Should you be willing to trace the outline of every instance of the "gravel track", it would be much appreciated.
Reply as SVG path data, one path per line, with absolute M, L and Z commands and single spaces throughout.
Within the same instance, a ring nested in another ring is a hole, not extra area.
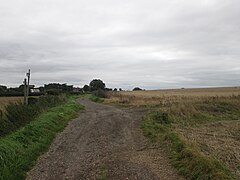
M 169 160 L 164 152 L 161 148 L 152 146 L 143 135 L 140 127 L 141 119 L 147 111 L 146 109 L 126 108 L 122 108 L 113 106 L 94 103 L 87 99 L 83 98 L 78 101 L 85 106 L 85 110 L 80 115 L 77 119 L 72 120 L 63 132 L 59 133 L 50 147 L 49 151 L 39 158 L 36 165 L 28 174 L 27 179 L 47 179 L 51 180 L 72 179 L 86 180 L 99 179 L 103 178 L 121 180 L 131 179 L 152 180 L 158 179 L 165 180 L 163 179 L 171 180 L 182 179 L 170 165 Z

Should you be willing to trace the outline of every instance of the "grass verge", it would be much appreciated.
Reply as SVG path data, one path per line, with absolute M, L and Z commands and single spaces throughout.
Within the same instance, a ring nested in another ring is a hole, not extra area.
M 47 150 L 54 138 L 56 134 L 64 128 L 71 119 L 77 116 L 80 109 L 83 109 L 83 106 L 79 104 L 71 97 L 65 104 L 52 108 L 47 112 L 40 115 L 37 119 L 33 121 L 29 124 L 13 133 L 7 136 L 0 139 L 0 179 L 9 179 L 7 180 L 16 179 L 24 179 L 28 170 L 33 166 L 40 154 Z
M 235 179 L 233 175 L 223 166 L 219 162 L 213 158 L 207 158 L 203 156 L 200 152 L 197 147 L 192 144 L 183 141 L 176 133 L 172 131 L 171 124 L 169 123 L 164 123 L 165 121 L 160 119 L 159 113 L 153 112 L 155 113 L 150 114 L 146 116 L 142 124 L 142 128 L 145 136 L 149 137 L 152 141 L 159 142 L 165 146 L 168 150 L 170 156 L 172 160 L 171 161 L 174 166 L 178 170 L 180 174 L 184 176 L 188 179 L 214 179 L 218 180 Z
M 91 101 L 99 103 L 103 103 L 104 101 L 104 99 L 94 95 L 91 95 L 89 98 Z

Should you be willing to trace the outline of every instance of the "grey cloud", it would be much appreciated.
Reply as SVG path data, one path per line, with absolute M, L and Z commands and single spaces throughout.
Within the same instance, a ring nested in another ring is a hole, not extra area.
M 153 0 L 148 2 L 143 0 L 117 1 L 105 0 L 101 1 L 93 0 L 88 1 L 60 0 L 26 0 L 22 1 L 12 0 L 6 1 L 0 0 L 0 83 L 15 87 L 21 83 L 27 69 L 32 68 L 32 83 L 39 85 L 50 82 L 62 82 L 71 83 L 77 86 L 82 86 L 87 83 L 93 78 L 101 78 L 111 87 L 121 87 L 127 89 L 137 86 L 149 89 L 209 86 L 234 86 L 239 85 L 240 79 L 239 73 L 240 69 L 240 24 L 238 23 L 240 14 L 240 3 L 236 0 L 223 1 L 217 0 L 207 1 L 175 0 L 171 1 L 163 0 Z

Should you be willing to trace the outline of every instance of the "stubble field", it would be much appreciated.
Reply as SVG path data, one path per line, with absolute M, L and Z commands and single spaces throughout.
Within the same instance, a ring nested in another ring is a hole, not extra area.
M 10 103 L 24 102 L 23 101 L 23 97 L 0 97 L 0 111 L 4 111 L 5 107 Z
M 204 157 L 216 160 L 225 167 L 238 179 L 240 179 L 240 101 L 240 87 L 233 87 L 231 88 L 218 88 L 196 89 L 185 89 L 169 90 L 118 92 L 113 92 L 108 94 L 108 99 L 104 102 L 130 106 L 143 106 L 151 108 L 155 111 L 158 111 L 166 113 L 171 124 L 171 131 L 177 134 L 180 139 L 188 144 L 198 150 L 197 154 Z

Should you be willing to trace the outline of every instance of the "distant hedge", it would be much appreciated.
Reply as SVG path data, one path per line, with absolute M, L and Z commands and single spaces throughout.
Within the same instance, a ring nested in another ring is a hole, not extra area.
M 24 96 L 24 93 L 20 92 L 13 92 L 15 93 L 9 92 L 1 92 L 0 95 L 0 97 L 13 97 L 20 96 Z M 39 92 L 37 93 L 31 93 L 28 95 L 33 96 L 41 96 L 45 94 L 43 92 Z
M 9 104 L 6 108 L 6 110 L 2 116 L 0 118 L 0 136 L 3 136 L 20 128 L 27 124 L 36 118 L 40 113 L 45 111 L 49 109 L 51 107 L 53 107 L 66 101 L 66 97 L 62 95 L 61 96 L 47 95 L 45 96 L 41 96 L 38 98 L 30 98 L 29 101 L 29 105 L 26 105 L 22 103 Z

